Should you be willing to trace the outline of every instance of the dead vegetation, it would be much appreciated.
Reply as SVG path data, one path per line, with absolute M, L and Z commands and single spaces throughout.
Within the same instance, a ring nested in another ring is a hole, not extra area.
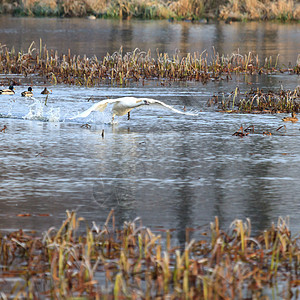
M 277 19 L 282 21 L 293 20 L 299 20 L 300 16 L 300 6 L 299 2 L 291 0 L 279 0 L 275 1 L 269 0 L 259 1 L 261 0 L 230 0 L 225 4 L 220 6 L 220 17 L 224 19 L 241 20 L 272 20 Z
M 220 0 L 211 0 L 207 1 L 201 0 L 178 0 L 174 1 L 158 0 L 76 0 L 66 0 L 62 1 L 50 0 L 23 0 L 19 1 L 3 0 L 0 6 L 1 13 L 9 13 L 14 15 L 81 17 L 92 15 L 99 17 L 106 17 L 126 19 L 134 18 L 157 19 L 197 20 L 199 19 L 206 20 L 218 18 L 228 20 L 269 20 L 276 19 L 281 21 L 300 20 L 300 4 L 295 0 L 232 0 L 228 1 Z
M 173 299 L 260 299 L 270 293 L 280 298 L 289 299 L 299 297 L 299 237 L 292 236 L 286 221 L 280 218 L 277 224 L 257 236 L 252 236 L 250 221 L 235 220 L 228 231 L 223 231 L 220 227 L 218 217 L 210 226 L 210 231 L 200 232 L 204 239 L 187 240 L 184 249 L 174 246 L 174 242 L 170 231 L 164 232 L 165 236 L 153 233 L 150 229 L 143 226 L 139 220 L 124 223 L 123 228 L 119 229 L 115 227 L 114 214 L 112 210 L 103 226 L 94 224 L 91 228 L 82 218 L 77 218 L 75 213 L 67 212 L 67 218 L 58 230 L 51 228 L 41 238 L 26 233 L 21 230 L 0 237 L 0 250 L 1 274 L 0 285 L 2 298 L 51 299 L 64 299 L 72 297 L 83 297 L 91 299 L 148 299 L 169 297 Z
M 290 74 L 300 74 L 300 66 L 280 68 L 278 65 L 278 56 L 275 60 L 271 57 L 261 61 L 258 56 L 251 53 L 242 55 L 237 52 L 226 56 L 215 52 L 211 58 L 204 50 L 202 53 L 188 53 L 185 57 L 178 54 L 170 55 L 166 53 L 157 53 L 153 56 L 150 50 L 146 52 L 136 49 L 131 52 L 123 53 L 122 48 L 119 51 L 112 54 L 107 54 L 103 59 L 99 59 L 95 56 L 91 58 L 72 55 L 70 50 L 65 54 L 60 55 L 55 51 L 49 50 L 42 45 L 42 40 L 38 48 L 33 41 L 26 52 L 21 51 L 17 52 L 13 49 L 9 49 L 4 45 L 0 46 L 0 73 L 5 74 L 21 74 L 26 77 L 33 74 L 42 78 L 46 84 L 50 82 L 55 85 L 61 83 L 72 85 L 94 86 L 104 83 L 116 84 L 125 86 L 133 82 L 142 82 L 154 79 L 166 82 L 177 81 L 197 81 L 205 83 L 211 80 L 231 80 L 233 74 L 247 74 L 254 75 L 283 73 Z
M 277 91 L 264 91 L 260 89 L 251 89 L 249 92 L 241 93 L 238 87 L 234 91 L 227 95 L 223 94 L 215 95 L 207 101 L 207 107 L 215 106 L 221 111 L 229 113 L 299 113 L 300 109 L 300 87 L 298 87 L 293 90 L 286 90 L 280 89 Z M 296 121 L 296 117 L 294 120 L 291 116 L 287 121 Z

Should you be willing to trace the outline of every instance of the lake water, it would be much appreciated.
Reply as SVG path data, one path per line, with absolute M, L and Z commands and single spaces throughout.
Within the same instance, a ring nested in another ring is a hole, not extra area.
M 243 92 L 251 87 L 277 90 L 281 87 L 293 89 L 300 84 L 300 76 L 274 75 L 238 77 L 229 82 L 211 82 L 206 85 L 192 82 L 179 82 L 164 86 L 154 81 L 133 84 L 125 88 L 106 85 L 90 88 L 60 85 L 48 87 L 53 90 L 44 106 L 45 97 L 39 93 L 44 86 L 34 86 L 35 100 L 22 98 L 19 93 L 27 88 L 28 77 L 22 86 L 16 86 L 16 96 L 0 96 L 1 112 L 0 127 L 7 126 L 6 132 L 0 132 L 1 158 L 0 170 L 1 182 L 0 207 L 1 220 L 0 230 L 26 229 L 45 230 L 52 226 L 59 226 L 64 218 L 66 210 L 78 210 L 78 215 L 97 223 L 104 222 L 110 210 L 114 208 L 119 223 L 140 216 L 145 224 L 154 230 L 174 228 L 179 241 L 184 242 L 185 227 L 207 226 L 217 215 L 223 228 L 227 228 L 235 218 L 250 218 L 255 232 L 265 229 L 280 216 L 290 216 L 290 225 L 294 232 L 300 231 L 298 185 L 300 181 L 300 123 L 286 124 L 286 131 L 280 133 L 275 130 L 282 125 L 282 115 L 224 114 L 206 106 L 207 100 L 215 93 L 233 91 L 237 85 Z M 70 48 L 73 54 L 102 56 L 107 52 L 117 51 L 122 44 L 125 51 L 135 49 L 148 50 L 173 53 L 176 48 L 182 53 L 209 50 L 213 45 L 218 52 L 228 54 L 239 48 L 241 53 L 256 52 L 261 57 L 280 54 L 281 63 L 295 65 L 300 43 L 300 29 L 298 25 L 252 23 L 227 25 L 223 24 L 200 24 L 141 21 L 124 22 L 107 20 L 6 18 L 0 17 L 0 43 L 18 49 L 27 49 L 33 40 L 38 43 L 40 37 L 48 48 L 64 53 Z M 90 98 L 96 100 L 129 96 L 156 98 L 181 110 L 185 107 L 189 110 L 199 112 L 198 116 L 179 115 L 167 110 L 149 107 L 132 111 L 131 120 L 127 121 L 127 116 L 117 118 L 117 124 L 108 124 L 111 118 L 110 112 L 94 113 L 86 119 L 69 119 L 91 106 Z M 231 135 L 242 126 L 254 125 L 256 132 L 242 139 Z M 17 76 L 1 75 L 0 80 L 4 82 Z M 265 136 L 261 133 L 266 130 L 271 131 L 273 136 Z M 81 128 L 86 123 L 91 124 L 91 128 Z M 16 215 L 30 213 L 26 218 Z M 104 138 L 100 135 L 104 129 Z
M 15 18 L 0 16 L 0 43 L 7 45 L 10 49 L 13 45 L 16 50 L 22 49 L 27 50 L 33 40 L 39 49 L 40 39 L 49 49 L 53 49 L 65 54 L 70 47 L 72 54 L 102 57 L 108 52 L 111 54 L 122 46 L 124 52 L 131 51 L 137 48 L 144 51 L 151 49 L 154 56 L 157 51 L 172 54 L 179 51 L 183 55 L 189 52 L 201 52 L 206 49 L 211 55 L 213 47 L 221 54 L 230 54 L 238 49 L 242 55 L 250 52 L 258 54 L 261 60 L 272 55 L 275 59 L 280 53 L 280 63 L 295 65 L 299 50 L 300 24 L 260 23 L 255 22 L 226 24 L 224 22 L 212 24 L 195 24 L 184 22 L 174 23 L 166 21 L 128 21 L 97 19 L 98 20 L 78 19 L 32 18 Z

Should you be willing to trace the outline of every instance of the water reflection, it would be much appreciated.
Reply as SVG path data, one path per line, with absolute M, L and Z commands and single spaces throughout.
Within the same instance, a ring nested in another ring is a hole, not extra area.
M 95 198 L 107 209 L 116 208 L 117 215 L 123 220 L 131 216 L 141 215 L 145 221 L 155 225 L 158 219 L 160 224 L 169 224 L 177 229 L 178 241 L 185 241 L 185 228 L 206 224 L 213 220 L 214 215 L 219 216 L 221 225 L 226 226 L 234 218 L 250 217 L 255 231 L 267 227 L 270 222 L 279 211 L 277 206 L 281 200 L 281 196 L 277 194 L 271 179 L 279 171 L 274 166 L 274 161 L 265 161 L 265 154 L 276 153 L 279 140 L 270 139 L 258 136 L 248 140 L 238 140 L 222 136 L 228 127 L 211 127 L 213 118 L 206 123 L 197 123 L 192 126 L 180 121 L 174 126 L 175 117 L 169 128 L 165 119 L 165 129 L 159 124 L 152 124 L 151 130 L 157 134 L 147 132 L 141 124 L 134 124 L 135 131 L 130 131 L 126 128 L 115 129 L 109 144 L 97 147 L 97 154 L 103 161 L 98 167 L 100 171 L 94 186 Z M 230 126 L 237 126 L 234 120 Z M 212 139 L 216 131 L 219 135 Z M 222 119 L 220 123 L 226 121 Z
M 38 48 L 40 39 L 51 49 L 57 50 L 61 53 L 66 53 L 70 47 L 73 54 L 103 57 L 107 53 L 113 53 L 122 47 L 125 52 L 138 48 L 143 51 L 151 50 L 154 56 L 157 51 L 172 54 L 179 50 L 183 55 L 189 52 L 201 52 L 206 49 L 211 56 L 213 49 L 221 54 L 230 54 L 238 49 L 242 55 L 251 52 L 259 55 L 260 60 L 273 55 L 274 59 L 280 54 L 280 62 L 286 64 L 290 63 L 295 64 L 298 55 L 300 30 L 298 24 L 262 23 L 255 22 L 226 24 L 222 23 L 206 24 L 193 24 L 184 22 L 176 23 L 171 23 L 167 21 L 139 21 L 103 20 L 39 18 L 14 18 L 1 16 L 0 21 L 0 28 L 1 44 L 5 44 L 9 47 L 13 46 L 17 49 L 27 50 L 32 41 L 35 41 Z
M 179 116 L 158 111 L 146 110 L 141 114 L 137 110 L 130 121 L 123 119 L 115 126 L 98 125 L 89 130 L 80 128 L 79 124 L 61 123 L 53 123 L 16 119 L 2 119 L 10 130 L 1 136 L 2 151 L 7 154 L 2 160 L 0 173 L 2 185 L 1 210 L 3 217 L 1 223 L 2 228 L 22 228 L 46 229 L 53 225 L 58 226 L 64 215 L 65 209 L 76 209 L 79 215 L 99 223 L 104 222 L 110 210 L 114 208 L 119 223 L 141 216 L 144 224 L 152 227 L 175 228 L 178 241 L 185 242 L 185 228 L 203 226 L 212 221 L 217 214 L 223 227 L 228 226 L 233 219 L 249 217 L 252 221 L 254 232 L 265 228 L 280 215 L 290 214 L 292 218 L 292 228 L 299 228 L 296 220 L 300 207 L 297 208 L 296 188 L 298 167 L 296 162 L 288 168 L 290 157 L 281 153 L 292 153 L 294 162 L 300 159 L 297 153 L 299 137 L 298 124 L 289 124 L 289 135 L 268 137 L 257 134 L 243 139 L 230 136 L 240 125 L 254 123 L 258 132 L 268 127 L 276 129 L 281 121 L 279 116 L 239 115 L 232 116 L 213 112 L 203 112 L 199 117 Z M 30 212 L 33 216 L 27 219 L 16 219 L 16 214 Z M 40 224 L 39 213 L 50 213 L 50 217 Z M 173 104 L 182 105 L 179 98 L 173 98 Z M 102 127 L 105 131 L 105 138 L 101 137 Z

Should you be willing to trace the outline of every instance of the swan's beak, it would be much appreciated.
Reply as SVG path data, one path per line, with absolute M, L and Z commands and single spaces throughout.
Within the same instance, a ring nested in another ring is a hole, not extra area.
M 149 102 L 146 100 L 144 100 L 144 105 L 149 105 Z

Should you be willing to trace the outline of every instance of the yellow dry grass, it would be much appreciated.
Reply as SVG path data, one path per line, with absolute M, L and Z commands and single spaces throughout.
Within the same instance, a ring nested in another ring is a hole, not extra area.
M 171 3 L 170 6 L 171 9 L 177 16 L 185 18 L 189 18 L 194 16 L 198 16 L 202 14 L 204 9 L 204 4 L 202 0 L 179 0 Z
M 212 18 L 217 17 L 224 19 L 254 20 L 279 19 L 283 21 L 294 19 L 295 20 L 300 20 L 300 7 L 299 0 L 231 0 L 227 1 L 223 0 L 134 0 L 33 0 L 22 0 L 18 2 L 11 0 L 2 0 L 0 3 L 0 11 L 3 13 L 11 13 L 35 15 L 47 15 L 84 16 L 89 14 L 102 15 L 119 18 L 129 18 L 133 17 L 150 19 L 161 18 L 195 19 L 206 17 Z
M 38 4 L 43 7 L 48 7 L 53 10 L 55 10 L 57 6 L 57 1 L 53 0 L 23 0 L 22 3 L 24 7 L 24 8 L 29 9 L 33 8 L 34 6 Z
M 255 0 L 245 0 L 244 7 L 246 14 L 247 12 L 247 17 L 251 19 L 259 19 L 265 12 L 265 6 L 262 2 Z
M 300 19 L 300 4 L 293 3 L 295 2 L 291 0 L 278 0 L 278 1 L 270 3 L 269 9 L 270 7 L 269 16 L 269 17 L 284 16 L 288 16 L 288 18 Z
M 274 1 L 270 0 L 230 0 L 227 4 L 220 7 L 220 12 L 219 16 L 224 19 L 231 18 L 254 20 L 261 19 L 279 19 L 286 20 L 293 19 L 300 20 L 300 4 L 297 4 L 297 2 L 292 0 L 278 0 Z
M 109 1 L 103 0 L 85 0 L 86 5 L 94 12 L 98 14 L 101 13 L 103 13 L 106 9 L 108 5 Z
M 87 11 L 86 10 L 86 4 L 84 0 L 64 0 L 63 4 L 62 5 L 64 12 L 65 15 L 70 16 L 82 16 L 86 15 Z

